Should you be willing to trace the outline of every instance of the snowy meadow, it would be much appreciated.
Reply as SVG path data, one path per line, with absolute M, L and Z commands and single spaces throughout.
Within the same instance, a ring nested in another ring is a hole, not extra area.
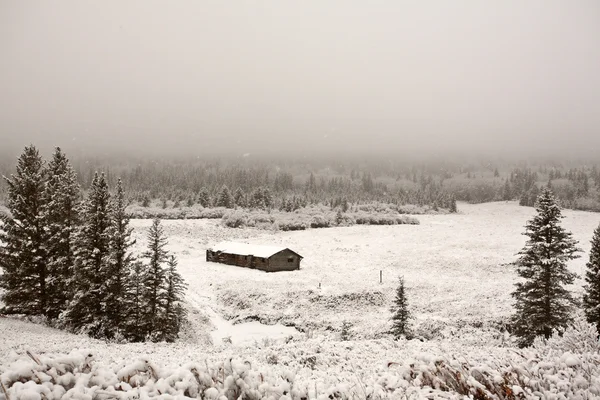
M 96 398 L 172 395 L 193 397 L 200 390 L 206 398 L 244 394 L 249 398 L 289 396 L 295 398 L 327 396 L 365 398 L 403 398 L 476 396 L 482 393 L 489 398 L 516 398 L 522 389 L 529 398 L 536 383 L 541 393 L 582 393 L 590 398 L 599 394 L 592 378 L 583 373 L 598 366 L 598 352 L 568 358 L 568 344 L 542 345 L 532 350 L 517 350 L 505 328 L 512 311 L 511 294 L 516 277 L 512 263 L 525 242 L 523 226 L 535 211 L 510 201 L 473 205 L 461 204 L 459 214 L 419 215 L 420 225 L 356 226 L 289 232 L 247 228 L 227 228 L 220 220 L 171 220 L 163 222 L 170 249 L 179 259 L 178 269 L 188 284 L 186 295 L 189 322 L 176 343 L 108 343 L 60 331 L 31 322 L 9 318 L 0 318 L 0 371 L 3 381 L 14 382 L 16 367 L 39 375 L 37 389 L 13 384 L 12 393 L 41 393 L 42 382 L 55 382 L 48 370 L 60 370 L 56 363 L 72 365 L 69 379 L 63 378 L 65 391 L 49 392 L 45 398 L 75 397 L 78 391 Z M 269 273 L 206 261 L 206 249 L 223 239 L 289 247 L 304 257 L 299 271 Z M 416 339 L 393 341 L 388 333 L 391 303 L 399 276 L 405 280 Z M 585 254 L 569 264 L 570 269 L 582 276 L 592 233 L 600 219 L 597 213 L 564 210 L 563 226 L 572 232 Z M 151 220 L 132 220 L 137 251 L 145 248 L 145 234 Z M 547 361 L 546 370 L 535 365 L 538 382 L 532 382 L 530 358 Z M 339 340 L 343 322 L 350 323 L 348 342 Z M 456 387 L 449 387 L 444 374 L 464 377 L 465 381 L 453 377 Z M 562 387 L 550 378 L 559 373 L 567 376 Z M 581 294 L 581 278 L 570 289 Z M 77 374 L 98 382 L 82 384 Z M 472 371 L 482 367 L 489 369 L 478 375 Z M 523 361 L 525 370 L 514 367 Z

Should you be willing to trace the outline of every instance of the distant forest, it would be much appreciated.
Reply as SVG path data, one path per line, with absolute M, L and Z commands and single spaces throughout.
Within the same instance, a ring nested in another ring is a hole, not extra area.
M 596 163 L 548 161 L 532 163 L 514 163 L 482 160 L 476 162 L 442 161 L 410 162 L 397 159 L 306 158 L 286 159 L 247 157 L 226 159 L 172 158 L 165 159 L 113 157 L 77 158 L 70 158 L 83 190 L 89 188 L 96 171 L 105 171 L 109 185 L 113 186 L 121 178 L 133 204 L 148 206 L 152 203 L 165 208 L 174 208 L 199 204 L 204 207 L 216 206 L 273 209 L 292 211 L 310 204 L 322 204 L 335 208 L 345 208 L 349 205 L 376 202 L 403 205 L 409 204 L 451 210 L 456 200 L 474 203 L 495 201 L 518 200 L 523 206 L 532 206 L 541 187 L 550 184 L 562 207 L 581 210 L 600 211 L 600 168 Z M 0 161 L 0 174 L 8 176 L 13 172 L 15 161 L 4 156 Z M 3 179 L 0 183 L 0 200 L 4 200 L 6 185 Z

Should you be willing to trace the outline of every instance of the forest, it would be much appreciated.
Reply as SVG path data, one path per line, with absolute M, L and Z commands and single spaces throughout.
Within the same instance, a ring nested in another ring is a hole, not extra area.
M 226 157 L 214 158 L 171 157 L 165 158 L 111 156 L 75 157 L 71 159 L 80 186 L 85 190 L 89 189 L 97 170 L 105 173 L 108 184 L 113 186 L 119 178 L 127 188 L 130 203 L 145 207 L 154 204 L 163 209 L 175 209 L 188 206 L 239 208 L 291 211 L 310 205 L 320 205 L 346 210 L 349 206 L 375 202 L 396 205 L 415 205 L 430 210 L 456 211 L 455 201 L 474 203 L 515 200 L 525 206 L 533 206 L 540 188 L 549 184 L 563 208 L 600 212 L 600 175 L 598 163 L 589 160 L 547 159 L 528 162 L 484 159 L 461 161 L 425 159 L 421 161 L 415 159 L 333 156 L 329 158 Z M 0 158 L 0 174 L 7 176 L 14 172 L 14 161 L 6 155 Z M 0 185 L 0 202 L 6 198 L 6 185 L 3 181 Z

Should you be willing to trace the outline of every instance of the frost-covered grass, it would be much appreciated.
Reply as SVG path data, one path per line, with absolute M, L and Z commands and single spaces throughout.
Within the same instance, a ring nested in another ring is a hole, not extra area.
M 343 321 L 348 319 L 353 325 L 352 333 L 358 338 L 380 338 L 388 328 L 389 308 L 398 276 L 404 276 L 417 334 L 429 339 L 459 340 L 471 344 L 503 344 L 506 338 L 501 329 L 512 312 L 512 300 L 510 296 L 516 276 L 511 265 L 525 241 L 523 226 L 535 211 L 512 202 L 473 205 L 460 204 L 460 214 L 420 215 L 421 225 L 369 226 L 357 225 L 348 227 L 288 232 L 253 229 L 231 229 L 221 226 L 219 222 L 205 220 L 165 221 L 165 228 L 173 249 L 180 259 L 180 270 L 190 285 L 189 297 L 200 303 L 207 301 L 221 313 L 235 322 L 252 320 L 293 325 L 303 331 L 315 331 L 332 334 L 338 331 Z M 260 271 L 205 262 L 205 249 L 222 240 L 239 240 L 253 243 L 286 246 L 304 256 L 299 271 L 268 274 Z M 580 246 L 587 251 L 592 234 L 600 219 L 598 214 L 566 210 L 563 224 L 581 242 Z M 585 253 L 583 258 L 573 261 L 570 265 L 575 272 L 582 274 L 585 263 Z M 134 221 L 137 228 L 147 227 L 150 221 Z M 572 289 L 580 294 L 582 281 L 578 280 Z M 379 283 L 381 270 L 384 283 Z
M 163 364 L 159 357 L 144 356 L 133 360 L 109 363 L 94 349 L 79 349 L 66 354 L 26 352 L 13 358 L 0 375 L 0 400 L 11 399 L 147 398 L 262 399 L 383 399 L 387 398 L 488 399 L 591 399 L 600 396 L 600 359 L 597 333 L 591 325 L 580 322 L 575 328 L 566 332 L 563 338 L 555 336 L 547 343 L 538 341 L 532 349 L 513 351 L 508 349 L 484 352 L 466 348 L 444 349 L 419 342 L 380 340 L 346 342 L 303 340 L 265 346 L 259 345 L 226 351 L 215 358 L 202 357 L 195 360 L 179 359 L 179 365 Z

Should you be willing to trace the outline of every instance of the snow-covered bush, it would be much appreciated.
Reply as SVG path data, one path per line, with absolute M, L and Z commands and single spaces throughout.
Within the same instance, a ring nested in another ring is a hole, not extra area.
M 95 359 L 94 354 L 86 350 L 74 351 L 68 355 L 23 355 L 8 366 L 0 376 L 0 400 L 13 399 L 100 399 L 159 398 L 163 399 L 186 398 L 221 399 L 301 399 L 417 398 L 458 399 L 467 398 L 496 400 L 523 399 L 591 399 L 600 397 L 600 357 L 597 352 L 582 351 L 565 353 L 553 351 L 548 347 L 541 354 L 533 350 L 509 351 L 472 362 L 468 354 L 440 356 L 427 353 L 417 353 L 402 360 L 388 361 L 373 369 L 363 369 L 338 353 L 343 347 L 330 347 L 328 343 L 312 342 L 299 342 L 300 347 L 292 346 L 286 354 L 278 354 L 269 349 L 262 363 L 240 358 L 230 358 L 221 362 L 191 362 L 178 367 L 165 368 L 145 358 L 125 364 L 107 365 Z M 373 345 L 388 347 L 391 342 L 379 341 Z
M 262 229 L 272 229 L 285 231 L 302 230 L 310 228 L 325 228 L 335 226 L 350 226 L 356 224 L 379 225 L 420 224 L 416 218 L 398 213 L 392 209 L 390 205 L 385 205 L 389 208 L 382 209 L 366 207 L 372 211 L 362 211 L 340 215 L 326 206 L 312 206 L 297 210 L 293 213 L 280 211 L 273 211 L 269 214 L 259 210 L 250 210 L 240 209 L 226 212 L 222 218 L 222 222 L 224 226 L 235 228 L 244 227 L 252 227 Z
M 583 316 L 579 315 L 569 327 L 561 334 L 555 331 L 553 335 L 546 340 L 540 336 L 535 339 L 533 346 L 537 351 L 547 351 L 551 350 L 565 353 L 568 352 L 600 352 L 600 342 L 596 328 L 593 324 L 588 323 Z

